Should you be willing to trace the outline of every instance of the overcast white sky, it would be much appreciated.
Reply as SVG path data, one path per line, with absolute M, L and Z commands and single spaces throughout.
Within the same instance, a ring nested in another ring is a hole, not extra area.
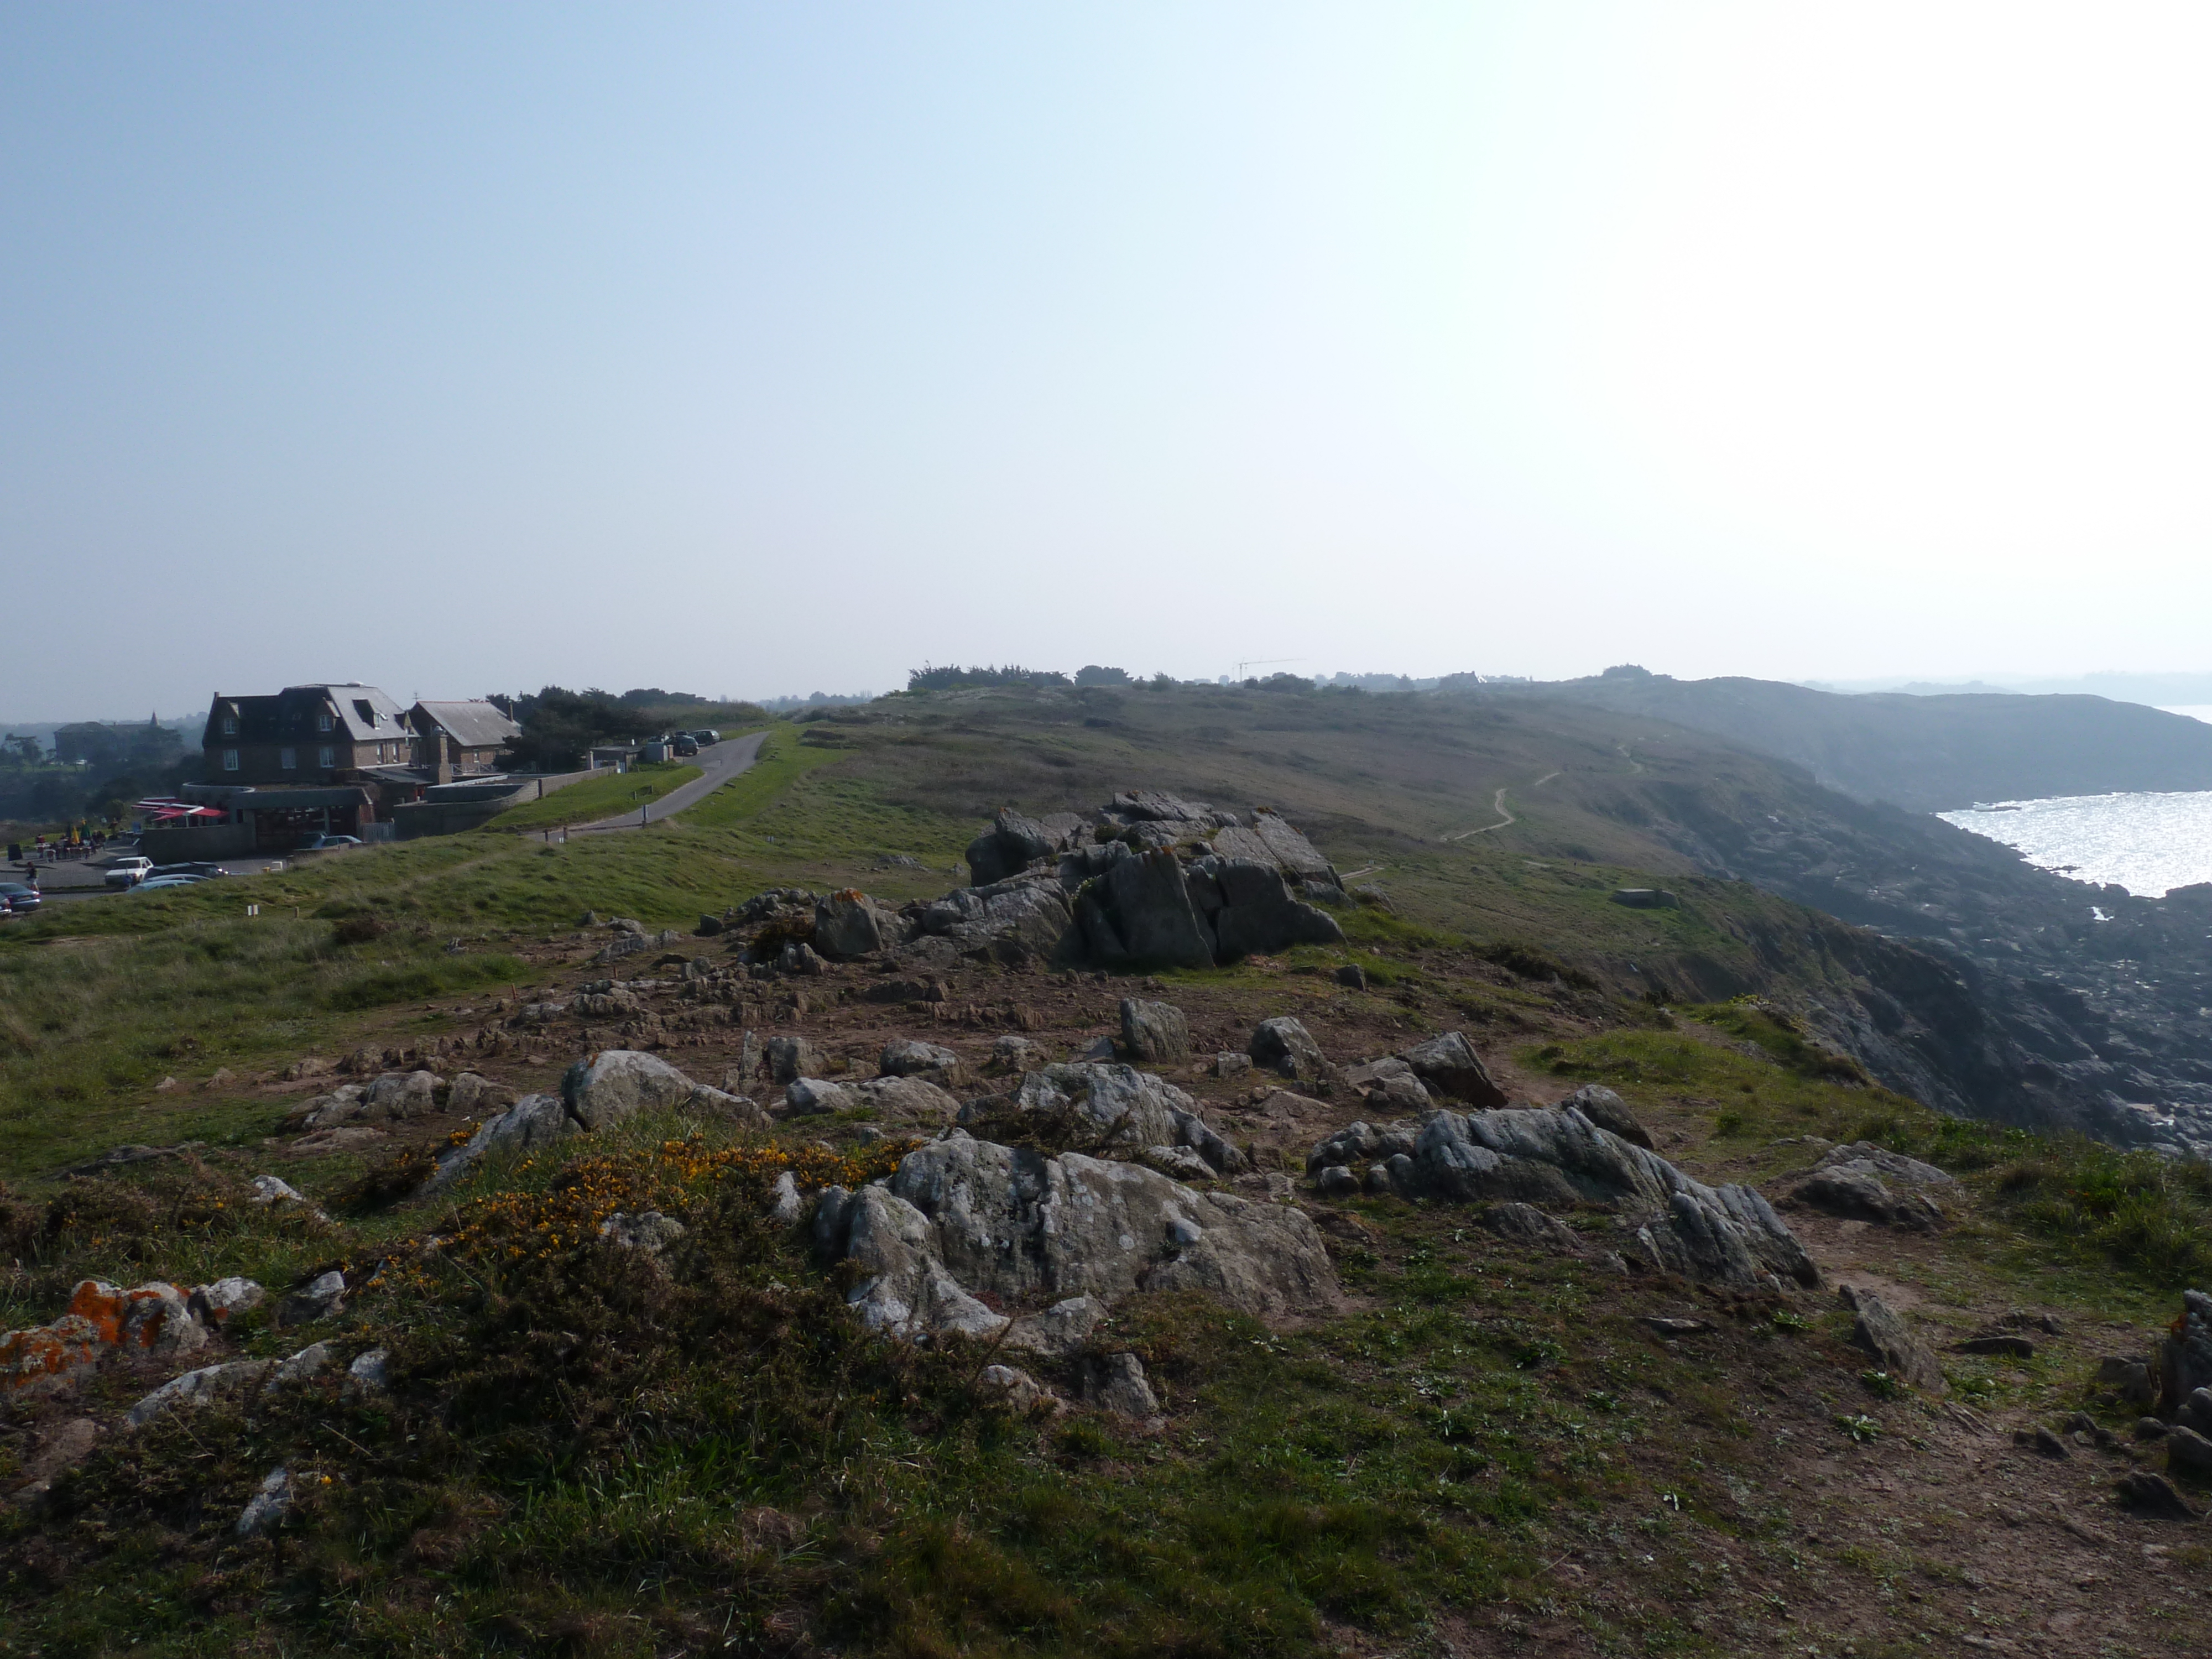
M 0 10 L 0 714 L 129 714 L 307 678 L 362 678 L 404 697 L 582 683 L 752 695 L 895 686 L 926 659 L 1218 675 L 1243 659 L 1291 658 L 1297 669 L 1574 675 L 1629 659 L 1665 672 L 1835 678 L 2211 668 L 2209 432 L 2212 13 L 2201 7 L 1217 4 L 1081 6 L 35 6 Z

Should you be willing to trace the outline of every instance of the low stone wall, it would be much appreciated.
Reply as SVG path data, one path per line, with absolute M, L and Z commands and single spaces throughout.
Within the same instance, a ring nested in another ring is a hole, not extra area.
M 470 798 L 405 804 L 389 810 L 399 841 L 463 832 L 480 828 L 508 807 L 536 799 L 574 782 L 604 774 L 604 769 L 511 781 L 514 787 L 494 791 L 488 786 L 470 787 Z

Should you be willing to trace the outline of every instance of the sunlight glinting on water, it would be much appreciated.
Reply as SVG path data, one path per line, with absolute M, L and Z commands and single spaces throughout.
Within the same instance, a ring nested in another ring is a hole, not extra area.
M 2118 793 L 2019 801 L 1938 814 L 1948 822 L 2017 848 L 2032 863 L 2085 882 L 2119 884 L 2137 896 L 2160 896 L 2173 888 L 2212 881 L 2212 792 Z

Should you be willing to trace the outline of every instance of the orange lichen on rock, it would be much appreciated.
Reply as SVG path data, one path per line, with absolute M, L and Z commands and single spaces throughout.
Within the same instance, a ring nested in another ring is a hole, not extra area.
M 96 1330 L 100 1342 L 113 1345 L 121 1340 L 124 1321 L 130 1309 L 127 1295 L 115 1285 L 88 1278 L 76 1285 L 67 1313 L 88 1322 Z
M 104 1342 L 99 1328 L 91 1320 L 68 1313 L 48 1326 L 12 1331 L 0 1336 L 0 1394 L 12 1394 L 44 1385 L 58 1385 L 73 1380 L 75 1374 L 94 1364 Z

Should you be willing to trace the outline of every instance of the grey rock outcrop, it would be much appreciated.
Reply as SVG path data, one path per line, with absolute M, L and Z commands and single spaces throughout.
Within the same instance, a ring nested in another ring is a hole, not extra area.
M 2192 1289 L 2183 1293 L 2183 1308 L 2175 1328 L 2161 1339 L 2158 1352 L 2158 1416 L 2172 1421 L 2196 1391 L 2212 1386 L 2212 1296 Z
M 1153 1063 L 1188 1060 L 1190 1050 L 1188 1022 L 1182 1010 L 1171 1003 L 1132 998 L 1121 1000 L 1118 1008 L 1122 1048 L 1132 1060 Z
M 1107 1305 L 1138 1289 L 1200 1289 L 1237 1310 L 1263 1315 L 1335 1306 L 1340 1291 L 1316 1231 L 1300 1211 L 1194 1190 L 1144 1167 L 1067 1154 L 1056 1158 L 955 1134 L 911 1152 L 886 1182 L 849 1195 L 832 1188 L 817 1210 L 817 1243 L 848 1258 L 866 1273 L 848 1299 L 864 1319 L 882 1330 L 909 1337 L 943 1332 L 994 1336 L 1012 1322 L 979 1300 L 981 1294 L 1012 1304 L 1087 1297 Z
M 1828 1150 L 1791 1194 L 1798 1201 L 1832 1214 L 1866 1219 L 1919 1231 L 1934 1231 L 1944 1224 L 1945 1214 L 1929 1189 L 1956 1189 L 1954 1178 L 1935 1167 L 1863 1141 Z
M 814 1079 L 796 1079 L 786 1091 L 787 1106 L 793 1115 L 803 1116 L 866 1110 L 901 1121 L 936 1128 L 951 1121 L 961 1109 L 957 1098 L 923 1077 L 889 1076 L 848 1083 Z
M 936 1074 L 948 1075 L 958 1068 L 959 1056 L 951 1049 L 908 1038 L 896 1038 L 885 1045 L 879 1060 L 879 1070 L 887 1076 L 910 1076 Z
M 598 1236 L 615 1246 L 654 1256 L 688 1233 L 683 1223 L 655 1209 L 638 1212 L 616 1212 L 602 1221 Z
M 346 1285 L 343 1273 L 335 1269 L 324 1273 L 306 1285 L 281 1299 L 275 1310 L 274 1323 L 279 1327 L 308 1322 L 333 1315 L 343 1309 Z
M 1875 1294 L 1858 1291 L 1852 1298 L 1856 1316 L 1852 1340 L 1892 1376 L 1928 1393 L 1940 1396 L 1947 1391 L 1947 1384 L 1933 1351 L 1911 1331 L 1901 1318 Z
M 539 1150 L 582 1130 L 559 1096 L 533 1093 L 483 1122 L 467 1143 L 439 1153 L 434 1170 L 422 1189 L 422 1195 L 432 1195 L 463 1178 L 486 1158 L 493 1155 L 513 1156 Z
M 1317 1042 L 1300 1021 L 1291 1017 L 1277 1017 L 1262 1022 L 1255 1030 L 1248 1047 L 1254 1065 L 1296 1080 L 1314 1080 L 1326 1074 L 1327 1062 Z
M 997 814 L 991 827 L 968 845 L 965 855 L 974 885 L 987 886 L 1024 872 L 1033 862 L 1053 857 L 1068 847 L 1080 832 L 1079 823 L 1049 825 L 1006 807 Z
M 982 957 L 1009 965 L 1053 959 L 1074 920 L 1056 873 L 1039 872 L 1018 874 L 994 883 L 959 889 L 927 904 L 909 908 L 907 916 L 913 927 L 915 945 L 905 955 L 915 955 L 929 939 L 942 939 L 954 954 Z
M 562 1081 L 562 1095 L 568 1112 L 584 1128 L 596 1132 L 615 1127 L 640 1111 L 671 1108 L 686 1103 L 698 1085 L 679 1070 L 657 1056 L 641 1051 L 611 1049 L 571 1065 Z
M 1085 1060 L 1048 1066 L 1025 1075 L 1012 1097 L 988 1097 L 959 1109 L 958 1121 L 979 1129 L 1003 1120 L 1011 1127 L 1033 1122 L 1042 1138 L 1091 1152 L 1115 1150 L 1133 1152 L 1153 1146 L 1188 1146 L 1222 1174 L 1243 1169 L 1244 1158 L 1205 1121 L 1193 1097 L 1159 1077 L 1117 1062 Z
M 1211 967 L 1216 963 L 1213 943 L 1194 908 L 1182 864 L 1170 851 L 1159 849 L 1115 860 L 1103 874 L 1085 883 L 1077 894 L 1074 910 L 1089 959 L 1109 966 Z
M 1483 1224 L 1490 1231 L 1510 1242 L 1552 1253 L 1578 1256 L 1589 1254 L 1582 1237 L 1563 1223 L 1534 1206 L 1524 1203 L 1509 1202 L 1492 1206 L 1482 1217 Z
M 817 1076 L 821 1073 L 821 1060 L 812 1046 L 804 1036 L 787 1033 L 770 1036 L 765 1046 L 766 1062 L 772 1081 L 787 1085 L 799 1078 Z
M 1085 1402 L 1109 1413 L 1140 1422 L 1152 1419 L 1159 1414 L 1159 1403 L 1137 1355 L 1125 1352 L 1094 1358 L 1084 1365 L 1083 1395 Z
M 264 1480 L 258 1491 L 243 1509 L 233 1530 L 240 1539 L 259 1536 L 276 1528 L 289 1515 L 294 1498 L 293 1484 L 289 1472 L 280 1466 Z
M 454 1076 L 447 1093 L 447 1109 L 455 1115 L 481 1117 L 502 1110 L 514 1103 L 519 1096 L 507 1085 L 473 1072 L 463 1072 Z
M 1576 1108 L 1555 1107 L 1461 1114 L 1437 1109 L 1421 1126 L 1354 1124 L 1317 1146 L 1309 1158 L 1309 1170 L 1347 1166 L 1356 1160 L 1382 1160 L 1388 1188 L 1400 1195 L 1462 1202 L 1506 1200 L 1550 1207 L 1601 1206 L 1619 1216 L 1625 1255 L 1653 1268 L 1699 1281 L 1754 1287 L 1790 1280 L 1807 1286 L 1819 1283 L 1818 1269 L 1767 1201 L 1755 1191 L 1736 1184 L 1707 1187 L 1656 1154 L 1600 1127 Z
M 1235 962 L 1250 955 L 1277 952 L 1300 944 L 1329 945 L 1344 944 L 1342 927 L 1331 915 L 1292 896 L 1280 869 L 1273 863 L 1216 854 L 1197 860 L 1189 868 L 1186 881 L 1195 911 L 1212 936 L 1215 958 L 1221 963 Z M 1221 838 L 1243 832 L 1224 830 Z
M 1504 1107 L 1509 1098 L 1491 1078 L 1474 1047 L 1463 1033 L 1455 1030 L 1399 1052 L 1401 1056 L 1431 1090 L 1486 1109 Z
M 1614 1091 L 1595 1084 L 1581 1086 L 1559 1103 L 1577 1109 L 1599 1127 L 1645 1150 L 1656 1150 L 1649 1133 L 1629 1109 L 1625 1100 Z
M 867 957 L 903 943 L 910 930 L 910 924 L 895 912 L 880 906 L 867 895 L 856 890 L 843 890 L 819 901 L 816 907 L 813 948 L 829 960 L 842 961 Z

